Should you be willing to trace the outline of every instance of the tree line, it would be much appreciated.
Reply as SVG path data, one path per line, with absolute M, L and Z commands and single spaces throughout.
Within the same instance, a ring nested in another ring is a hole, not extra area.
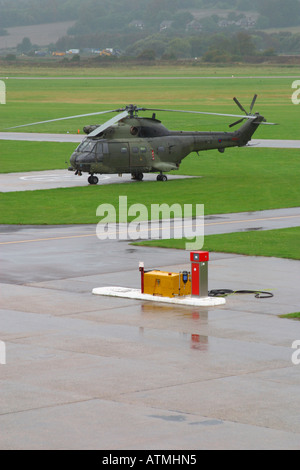
M 211 62 L 223 62 L 243 59 L 248 56 L 261 55 L 268 55 L 276 53 L 299 53 L 300 43 L 300 35 L 287 32 L 269 34 L 265 28 L 293 26 L 300 22 L 300 0 L 185 0 L 183 9 L 181 0 L 25 0 L 0 0 L 0 34 L 5 34 L 5 27 L 60 21 L 74 20 L 74 26 L 68 31 L 68 35 L 58 40 L 56 44 L 50 45 L 51 49 L 64 51 L 74 48 L 82 50 L 92 48 L 96 49 L 113 48 L 121 51 L 122 55 L 136 57 L 143 59 L 169 59 L 202 57 Z M 251 29 L 245 30 L 242 25 L 245 15 L 255 13 L 256 22 Z M 202 13 L 210 9 L 209 17 L 197 17 L 197 11 Z M 22 43 L 18 50 L 26 53 L 30 48 L 28 43 L 24 52 Z M 220 23 L 220 11 L 226 20 Z
M 85 32 L 99 32 L 99 29 L 104 30 L 125 28 L 132 20 L 143 20 L 148 29 L 157 27 L 163 19 L 171 21 L 178 12 L 184 10 L 190 12 L 201 10 L 215 9 L 216 13 L 221 10 L 228 10 L 242 12 L 256 12 L 266 27 L 278 27 L 293 26 L 299 24 L 300 14 L 300 0 L 185 0 L 183 5 L 181 0 L 54 0 L 0 0 L 0 28 L 47 23 L 59 21 L 76 20 L 76 26 L 81 33 L 85 27 Z

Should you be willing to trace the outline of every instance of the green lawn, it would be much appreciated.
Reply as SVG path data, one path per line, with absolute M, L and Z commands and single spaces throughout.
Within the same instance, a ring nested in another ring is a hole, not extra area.
M 168 181 L 164 183 L 156 181 L 153 174 L 153 182 L 142 182 L 92 186 L 74 188 L 8 193 L 0 193 L 0 224 L 58 224 L 81 223 L 97 223 L 96 210 L 99 205 L 105 203 L 113 204 L 118 211 L 119 195 L 127 196 L 129 206 L 138 202 L 146 205 L 150 214 L 150 203 L 159 204 L 166 203 L 170 205 L 174 203 L 193 204 L 194 210 L 197 204 L 204 204 L 206 214 L 253 211 L 269 209 L 300 206 L 300 194 L 299 190 L 300 170 L 299 151 L 291 150 L 247 148 L 230 150 L 221 155 L 217 151 L 203 152 L 198 156 L 194 153 L 183 161 L 180 173 L 191 175 L 201 175 L 201 178 Z M 61 163 L 69 157 L 70 149 L 69 144 L 51 144 L 51 149 L 60 148 L 66 149 L 66 155 L 61 155 Z
M 80 77 L 84 78 L 89 77 L 117 77 L 121 76 L 126 77 L 181 77 L 185 76 L 204 77 L 228 77 L 263 76 L 300 76 L 300 67 L 296 65 L 270 65 L 262 64 L 257 66 L 242 64 L 236 64 L 223 66 L 209 65 L 204 65 L 200 62 L 193 62 L 192 64 L 186 61 L 179 61 L 174 64 L 144 65 L 140 65 L 135 62 L 120 63 L 116 62 L 112 64 L 107 63 L 102 65 L 94 66 L 84 66 L 82 65 L 78 67 L 73 64 L 69 67 L 62 66 L 58 63 L 54 63 L 50 66 L 44 66 L 41 60 L 35 67 L 27 64 L 25 59 L 24 62 L 12 63 L 8 64 L 3 61 L 1 64 L 1 75 L 4 77 L 41 77 L 45 78 L 60 77 Z
M 69 162 L 69 158 L 71 154 L 76 146 L 77 144 L 44 142 L 0 141 L 1 159 L 0 173 L 26 172 L 33 171 L 37 171 L 57 169 L 67 169 Z
M 172 68 L 160 68 L 154 69 L 150 67 L 146 69 L 113 69 L 113 77 L 122 76 L 122 80 L 105 78 L 109 72 L 100 68 L 98 73 L 103 79 L 87 79 L 83 77 L 77 80 L 67 79 L 62 80 L 52 79 L 17 80 L 9 79 L 5 80 L 7 91 L 7 105 L 1 106 L 0 123 L 0 132 L 8 127 L 57 118 L 118 108 L 131 103 L 147 107 L 156 107 L 170 109 L 182 109 L 234 114 L 241 112 L 232 99 L 235 95 L 248 110 L 254 94 L 258 93 L 258 98 L 254 111 L 260 111 L 269 121 L 279 123 L 278 127 L 263 126 L 256 135 L 261 138 L 272 138 L 295 139 L 300 137 L 298 124 L 299 106 L 293 105 L 291 99 L 293 91 L 292 84 L 296 76 L 300 76 L 299 69 L 275 68 L 271 69 L 259 68 L 238 68 L 237 73 L 234 68 L 228 69 L 196 68 L 196 74 L 193 67 L 176 71 Z M 209 116 L 199 116 L 170 113 L 158 113 L 158 117 L 168 128 L 176 130 L 229 130 L 228 125 L 233 121 L 229 118 Z M 100 116 L 53 123 L 32 127 L 25 127 L 22 131 L 34 132 L 75 133 L 86 124 L 102 123 L 108 118 Z M 233 74 L 238 78 L 221 78 Z M 269 80 L 260 77 L 271 75 Z M 166 79 L 169 75 L 178 78 Z M 248 74 L 252 78 L 241 78 Z M 31 74 L 39 74 L 38 69 Z M 208 78 L 195 78 L 201 75 Z M 135 78 L 128 79 L 128 75 Z M 190 78 L 184 80 L 182 76 Z

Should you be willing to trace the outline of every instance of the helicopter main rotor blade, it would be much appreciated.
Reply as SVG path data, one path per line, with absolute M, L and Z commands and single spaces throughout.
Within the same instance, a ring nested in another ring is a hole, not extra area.
M 66 117 L 49 120 L 37 122 L 26 124 L 21 125 L 8 128 L 6 129 L 14 129 L 19 128 L 36 125 L 54 122 L 66 120 L 71 119 L 80 118 L 84 117 L 93 116 L 121 111 L 118 109 L 116 110 L 104 111 L 100 112 L 77 115 Z
M 200 112 L 196 111 L 176 110 L 166 109 L 146 108 L 141 108 L 141 110 L 145 111 L 170 112 L 174 112 L 187 113 L 205 115 L 221 116 L 230 117 L 236 117 L 241 119 L 233 124 L 235 125 L 247 119 L 250 120 L 255 120 L 257 116 L 255 115 L 242 115 L 228 114 L 218 113 Z M 272 123 L 264 121 L 263 121 L 259 124 L 277 125 L 277 123 Z
M 167 112 L 173 112 L 188 113 L 192 114 L 209 115 L 217 116 L 234 117 L 246 119 L 254 119 L 254 116 L 230 114 L 217 113 L 203 112 L 193 111 L 179 110 L 163 109 L 147 108 L 143 108 L 144 111 L 148 111 Z
M 120 121 L 129 115 L 129 112 L 127 111 L 123 111 L 123 112 L 114 117 L 102 125 L 98 127 L 88 135 L 89 139 L 91 137 L 95 137 L 97 136 L 106 130 L 107 128 Z

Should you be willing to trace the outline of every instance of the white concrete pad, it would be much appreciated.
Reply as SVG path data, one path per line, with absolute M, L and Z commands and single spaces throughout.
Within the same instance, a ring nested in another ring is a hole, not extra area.
M 94 288 L 91 292 L 95 295 L 118 297 L 141 300 L 157 302 L 173 304 L 182 305 L 197 306 L 201 306 L 205 307 L 212 306 L 224 305 L 227 301 L 223 298 L 209 297 L 201 297 L 203 298 L 189 296 L 173 297 L 169 297 L 155 296 L 148 294 L 141 293 L 141 289 L 135 289 L 123 287 L 111 286 L 109 287 L 104 287 Z

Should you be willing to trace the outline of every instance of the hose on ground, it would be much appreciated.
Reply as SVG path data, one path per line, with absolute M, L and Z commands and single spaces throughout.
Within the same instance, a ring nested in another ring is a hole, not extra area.
M 256 299 L 257 298 L 261 298 L 259 299 L 266 298 L 270 298 L 274 296 L 273 293 L 269 292 L 262 291 L 246 290 L 239 290 L 235 291 L 228 289 L 215 289 L 208 292 L 208 296 L 213 297 L 225 297 L 229 295 L 238 294 L 254 294 Z

